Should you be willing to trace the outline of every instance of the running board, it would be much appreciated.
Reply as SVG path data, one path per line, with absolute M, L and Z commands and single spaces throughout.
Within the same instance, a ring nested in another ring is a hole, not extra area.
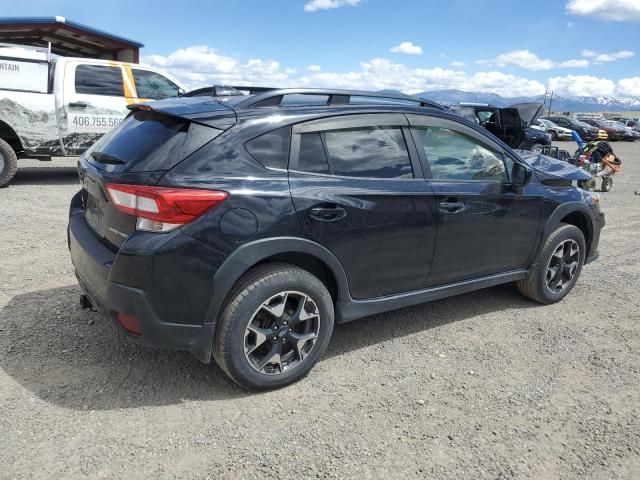
M 341 323 L 376 314 L 432 301 L 452 296 L 466 293 L 490 287 L 523 279 L 527 277 L 527 270 L 521 269 L 477 278 L 440 286 L 394 295 L 364 300 L 357 300 L 351 299 L 345 303 L 339 304 L 337 314 L 337 322 Z

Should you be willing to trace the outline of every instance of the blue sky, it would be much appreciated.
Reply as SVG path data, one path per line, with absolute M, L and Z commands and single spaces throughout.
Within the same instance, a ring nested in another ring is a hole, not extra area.
M 348 88 L 394 88 L 410 92 L 448 88 L 494 92 L 506 95 L 540 94 L 548 87 L 561 95 L 628 96 L 640 97 L 640 0 L 447 0 L 443 1 L 377 0 L 299 0 L 177 1 L 173 0 L 92 2 L 66 0 L 50 1 L 20 0 L 0 0 L 2 16 L 61 16 L 145 43 L 143 62 L 164 68 L 192 88 L 208 84 L 236 82 L 284 86 L 332 86 Z

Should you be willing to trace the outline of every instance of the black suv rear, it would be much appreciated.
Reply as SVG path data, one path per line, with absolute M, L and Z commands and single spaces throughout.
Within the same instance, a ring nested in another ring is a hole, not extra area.
M 509 146 L 514 149 L 529 150 L 540 154 L 544 147 L 551 145 L 551 136 L 542 130 L 531 127 L 541 114 L 543 107 L 540 103 L 527 102 L 505 107 L 499 107 L 487 104 L 473 103 L 463 103 L 451 105 L 451 109 L 455 112 L 482 126 Z
M 283 387 L 307 374 L 326 349 L 335 323 L 508 282 L 515 282 L 525 295 L 541 303 L 559 302 L 573 287 L 585 262 L 595 257 L 603 219 L 596 196 L 572 186 L 571 181 L 587 173 L 535 154 L 525 159 L 481 127 L 432 102 L 413 97 L 337 90 L 272 90 L 253 95 L 218 98 L 200 96 L 135 105 L 125 122 L 80 157 L 79 172 L 83 188 L 71 201 L 68 235 L 72 260 L 83 295 L 83 305 L 96 307 L 129 337 L 151 346 L 187 350 L 206 363 L 212 357 L 231 378 L 248 389 Z

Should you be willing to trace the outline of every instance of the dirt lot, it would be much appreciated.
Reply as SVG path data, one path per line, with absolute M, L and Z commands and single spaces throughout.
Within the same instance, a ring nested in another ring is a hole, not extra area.
M 98 315 L 79 309 L 77 288 L 67 252 L 65 231 L 68 202 L 78 185 L 71 159 L 45 164 L 24 162 L 13 185 L 0 191 L 0 477 L 5 478 L 402 478 L 638 478 L 640 465 L 640 194 L 640 144 L 613 144 L 625 164 L 610 193 L 602 195 L 608 223 L 601 237 L 601 260 L 585 268 L 576 289 L 561 303 L 543 308 L 523 298 L 508 285 L 337 326 L 328 353 L 306 380 L 286 389 L 262 394 L 247 394 L 228 382 L 214 365 L 203 365 L 185 353 L 153 351 L 131 344 Z

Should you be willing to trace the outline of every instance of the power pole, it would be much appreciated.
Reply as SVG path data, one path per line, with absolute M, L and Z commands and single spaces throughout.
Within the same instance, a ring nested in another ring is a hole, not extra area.
M 548 114 L 546 115 L 550 116 L 551 114 L 551 110 L 553 98 L 553 91 L 551 91 L 549 101 Z

